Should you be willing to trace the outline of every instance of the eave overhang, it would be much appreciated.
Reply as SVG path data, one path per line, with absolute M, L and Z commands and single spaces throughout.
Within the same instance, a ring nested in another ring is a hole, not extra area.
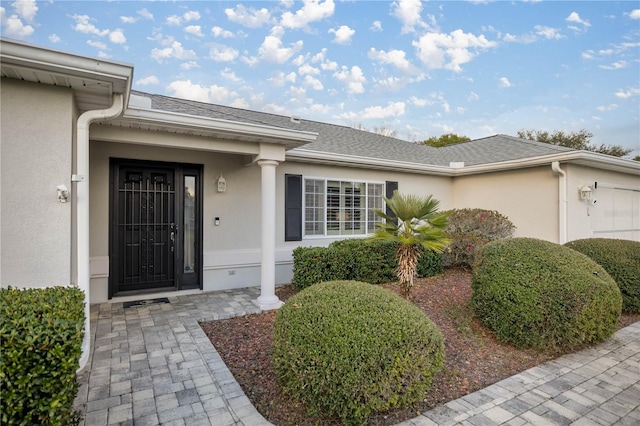
M 568 163 L 640 176 L 640 162 L 586 151 L 573 151 L 500 162 L 458 167 L 441 166 L 417 163 L 331 153 L 300 149 L 296 149 L 288 152 L 286 156 L 287 160 L 309 163 L 346 166 L 350 167 L 367 168 L 379 170 L 385 170 L 451 177 L 514 170 L 534 167 L 547 166 L 554 162 Z
M 81 56 L 34 46 L 11 40 L 0 38 L 0 75 L 4 78 L 10 78 L 37 83 L 70 88 L 74 90 L 78 107 L 81 112 L 106 108 L 111 105 L 113 94 L 123 94 L 126 103 L 129 98 L 134 66 L 115 62 Z
M 150 109 L 128 108 L 120 118 L 104 123 L 117 127 L 178 134 L 188 136 L 195 136 L 219 139 L 283 145 L 287 149 L 292 149 L 316 140 L 317 133 L 302 131 L 249 123 L 226 120 Z

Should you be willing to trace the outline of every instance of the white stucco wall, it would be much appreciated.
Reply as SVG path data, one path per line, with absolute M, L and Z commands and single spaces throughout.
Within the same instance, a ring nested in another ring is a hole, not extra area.
M 68 89 L 2 79 L 0 96 L 1 114 L 0 132 L 1 184 L 0 192 L 1 202 L 1 274 L 0 281 L 3 286 L 36 287 L 71 284 L 71 202 L 61 203 L 57 201 L 56 186 L 63 184 L 71 190 L 73 124 L 73 118 L 75 111 L 73 93 Z
M 552 173 L 551 166 L 464 176 L 459 176 L 454 179 L 453 186 L 454 208 L 479 208 L 491 210 L 496 210 L 509 218 L 516 227 L 515 236 L 537 238 L 555 242 L 559 242 L 558 183 L 558 178 Z

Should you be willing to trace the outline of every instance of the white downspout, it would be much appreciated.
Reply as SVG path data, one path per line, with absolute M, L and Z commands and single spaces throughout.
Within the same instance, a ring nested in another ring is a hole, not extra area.
M 560 163 L 556 161 L 551 163 L 553 173 L 559 176 L 559 244 L 563 244 L 567 242 L 567 224 L 568 206 L 567 193 L 566 172 L 560 168 Z
M 90 110 L 81 114 L 77 121 L 77 161 L 76 174 L 72 180 L 76 182 L 75 192 L 76 196 L 77 219 L 77 259 L 78 287 L 85 293 L 85 312 L 84 339 L 82 345 L 82 353 L 79 370 L 83 369 L 87 363 L 90 352 L 91 337 L 90 330 L 90 262 L 89 245 L 90 241 L 89 206 L 89 129 L 92 122 L 99 120 L 110 120 L 122 114 L 124 103 L 122 94 L 114 94 L 111 107 L 101 110 Z

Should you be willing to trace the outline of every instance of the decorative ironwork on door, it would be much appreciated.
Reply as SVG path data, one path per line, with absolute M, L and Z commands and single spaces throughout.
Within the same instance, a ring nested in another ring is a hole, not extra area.
M 134 167 L 122 166 L 118 174 L 117 205 L 117 272 L 116 293 L 139 290 L 161 289 L 176 286 L 175 260 L 176 250 L 176 239 L 179 229 L 176 218 L 176 192 L 174 182 L 174 171 L 170 169 Z

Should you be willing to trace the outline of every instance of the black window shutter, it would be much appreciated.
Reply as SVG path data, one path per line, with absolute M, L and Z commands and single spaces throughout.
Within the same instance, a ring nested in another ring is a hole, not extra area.
M 302 176 L 286 174 L 285 177 L 285 241 L 300 241 L 302 238 Z
M 387 181 L 385 187 L 386 185 L 386 192 L 385 196 L 389 199 L 393 197 L 393 192 L 398 189 L 398 182 L 396 181 Z M 395 215 L 387 205 L 386 207 L 386 214 L 392 217 L 395 217 Z

